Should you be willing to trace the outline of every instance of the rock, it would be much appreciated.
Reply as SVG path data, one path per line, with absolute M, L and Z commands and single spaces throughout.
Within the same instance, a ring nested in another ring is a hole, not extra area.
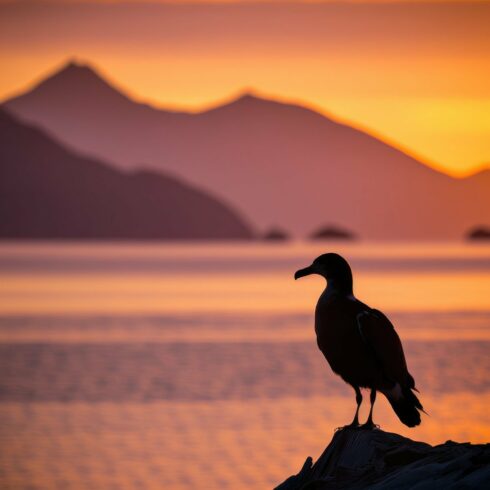
M 355 234 L 347 230 L 334 226 L 326 226 L 317 230 L 310 235 L 310 239 L 315 240 L 353 240 L 357 238 Z
M 471 230 L 467 233 L 466 238 L 469 240 L 490 240 L 490 227 L 481 226 L 475 228 Z
M 262 239 L 266 241 L 286 241 L 290 239 L 289 234 L 285 231 L 281 229 L 277 228 L 272 228 L 266 232 L 263 236 Z
M 304 490 L 359 489 L 368 488 L 373 490 L 390 489 L 403 489 L 432 490 L 441 488 L 448 489 L 477 489 L 490 488 L 490 444 L 473 445 L 468 443 L 455 443 L 451 441 L 435 446 L 410 440 L 397 434 L 385 432 L 379 429 L 369 430 L 346 427 L 335 432 L 334 437 L 318 460 L 312 465 L 312 459 L 308 458 L 299 473 L 289 478 L 277 487 L 276 490 Z

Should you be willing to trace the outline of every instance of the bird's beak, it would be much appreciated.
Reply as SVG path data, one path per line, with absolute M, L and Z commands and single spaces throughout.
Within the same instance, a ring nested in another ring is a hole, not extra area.
M 316 273 L 312 265 L 307 267 L 296 271 L 294 276 L 295 280 L 308 275 Z

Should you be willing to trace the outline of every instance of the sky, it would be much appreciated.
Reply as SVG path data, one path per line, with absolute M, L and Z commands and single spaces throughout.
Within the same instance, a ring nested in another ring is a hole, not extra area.
M 464 2 L 439 0 L 433 3 L 384 1 L 291 2 L 156 2 L 150 3 L 96 2 L 8 2 L 0 0 L 0 100 L 18 93 L 72 58 L 91 64 L 134 98 L 166 108 L 181 108 L 198 111 L 250 90 L 260 95 L 299 102 L 368 130 L 436 167 L 456 176 L 467 175 L 490 164 L 490 1 Z

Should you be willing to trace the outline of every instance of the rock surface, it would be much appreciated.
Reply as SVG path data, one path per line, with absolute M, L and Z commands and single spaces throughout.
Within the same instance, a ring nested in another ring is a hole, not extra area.
M 450 441 L 437 446 L 411 440 L 400 435 L 379 430 L 368 430 L 349 428 L 343 428 L 335 433 L 332 440 L 316 463 L 312 465 L 312 458 L 308 457 L 300 472 L 277 486 L 275 490 L 305 490 L 350 489 L 431 489 L 479 489 L 490 488 L 490 444 L 475 445 L 467 443 L 457 443 Z

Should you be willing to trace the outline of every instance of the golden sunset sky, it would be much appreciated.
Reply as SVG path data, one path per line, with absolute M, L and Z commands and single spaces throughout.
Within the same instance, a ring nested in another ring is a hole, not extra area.
M 197 111 L 228 99 L 245 90 L 280 99 L 297 101 L 374 133 L 417 156 L 425 161 L 454 175 L 465 175 L 490 164 L 490 1 L 397 2 L 393 1 L 283 2 L 137 2 L 8 2 L 0 0 L 0 99 L 5 99 L 26 89 L 34 82 L 54 71 L 71 58 L 91 64 L 110 80 L 133 97 L 166 108 L 183 108 Z

